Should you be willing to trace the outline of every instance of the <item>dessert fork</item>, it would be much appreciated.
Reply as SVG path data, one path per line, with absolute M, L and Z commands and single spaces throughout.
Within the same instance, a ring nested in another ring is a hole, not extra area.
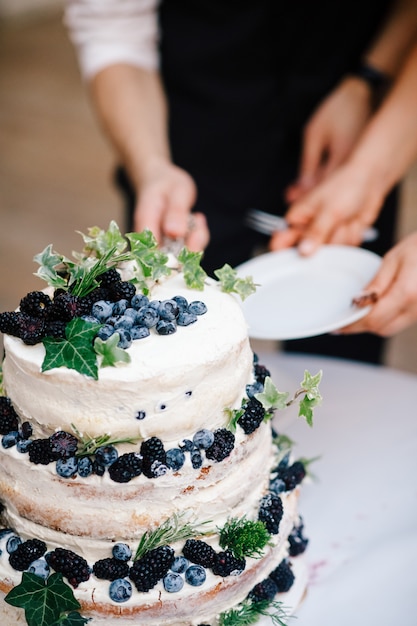
M 265 212 L 255 208 L 247 210 L 245 222 L 247 226 L 253 230 L 262 234 L 269 235 L 276 231 L 281 231 L 287 229 L 288 225 L 285 218 Z M 362 242 L 368 242 L 375 241 L 378 237 L 379 233 L 375 228 L 371 227 L 365 229 L 363 233 Z

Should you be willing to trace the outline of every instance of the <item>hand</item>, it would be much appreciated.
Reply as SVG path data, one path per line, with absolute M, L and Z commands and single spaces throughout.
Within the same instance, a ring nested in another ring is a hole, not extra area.
M 150 229 L 161 244 L 165 237 L 172 239 L 183 239 L 186 246 L 193 251 L 202 251 L 207 245 L 210 238 L 205 216 L 201 213 L 192 213 L 192 223 L 190 217 L 192 208 L 195 202 L 197 193 L 194 181 L 187 172 L 163 159 L 151 162 L 141 180 L 138 201 L 135 211 L 134 222 L 134 229 L 139 232 L 146 228 Z
M 290 227 L 286 230 L 274 233 L 270 242 L 270 250 L 277 250 L 297 245 L 301 254 L 309 255 L 315 252 L 319 246 L 325 243 L 352 245 L 357 245 L 361 243 L 364 232 L 375 220 L 383 203 L 385 191 L 381 189 L 381 185 L 373 177 L 371 172 L 353 162 L 342 166 L 327 179 L 306 195 L 302 199 L 291 206 L 285 217 Z
M 297 181 L 286 190 L 286 201 L 290 203 L 300 200 L 304 195 L 332 173 L 337 167 L 347 159 L 372 113 L 371 100 L 371 94 L 368 86 L 360 79 L 353 77 L 347 77 L 323 101 L 308 122 L 304 130 L 303 145 L 299 177 Z
M 404 239 L 387 253 L 377 274 L 371 282 L 364 288 L 364 293 L 376 295 L 378 299 L 369 314 L 357 322 L 342 329 L 339 333 L 344 334 L 370 332 L 383 336 L 391 336 L 402 330 L 417 321 L 417 231 Z

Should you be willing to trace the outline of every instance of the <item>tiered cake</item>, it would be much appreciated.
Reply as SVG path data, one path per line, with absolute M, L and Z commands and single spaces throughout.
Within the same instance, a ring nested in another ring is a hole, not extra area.
M 3 395 L 0 399 L 0 494 L 4 529 L 0 531 L 0 589 L 6 600 L 0 602 L 0 621 L 3 626 L 24 623 L 46 626 L 83 624 L 92 617 L 92 624 L 121 625 L 243 625 L 242 615 L 259 616 L 269 611 L 283 618 L 280 601 L 295 581 L 291 558 L 304 551 L 306 544 L 297 510 L 298 488 L 306 472 L 301 462 L 293 462 L 288 449 L 271 429 L 275 390 L 267 370 L 257 362 L 250 349 L 246 326 L 236 295 L 221 290 L 249 292 L 252 284 L 238 279 L 228 266 L 219 272 L 219 282 L 207 278 L 196 263 L 196 256 L 184 250 L 172 264 L 157 250 L 150 232 L 130 236 L 130 252 L 125 252 L 115 224 L 106 232 L 96 229 L 85 239 L 88 250 L 75 265 L 47 248 L 37 259 L 52 288 L 23 297 L 18 312 L 0 314 L 0 329 L 4 332 Z M 309 403 L 316 402 L 310 386 Z M 306 580 L 298 582 L 300 594 Z

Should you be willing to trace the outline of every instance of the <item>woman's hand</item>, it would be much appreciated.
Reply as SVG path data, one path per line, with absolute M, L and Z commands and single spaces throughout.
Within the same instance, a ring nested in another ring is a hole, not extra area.
M 385 255 L 379 271 L 372 281 L 365 287 L 363 296 L 358 299 L 366 304 L 367 297 L 371 299 L 378 298 L 369 314 L 357 322 L 340 330 L 341 334 L 369 332 L 384 336 L 392 336 L 417 321 L 417 231 L 404 239 Z
M 205 216 L 201 213 L 193 213 L 191 219 L 191 210 L 195 202 L 197 193 L 196 186 L 191 176 L 184 170 L 163 159 L 157 159 L 149 163 L 142 175 L 138 192 L 138 202 L 135 210 L 134 223 L 135 230 L 139 232 L 146 228 L 151 230 L 159 242 L 163 242 L 164 238 L 175 239 L 183 239 L 186 246 L 193 251 L 202 251 L 207 245 L 209 241 L 209 233 Z
M 372 113 L 371 94 L 369 87 L 365 82 L 352 76 L 344 79 L 323 101 L 309 120 L 304 130 L 302 154 L 299 177 L 297 181 L 286 190 L 286 201 L 292 203 L 301 199 L 304 195 L 327 177 L 340 165 L 345 161 L 350 154 Z

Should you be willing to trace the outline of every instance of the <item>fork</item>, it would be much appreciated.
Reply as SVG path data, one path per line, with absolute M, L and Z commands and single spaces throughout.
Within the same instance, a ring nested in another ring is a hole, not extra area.
M 282 231 L 287 229 L 288 225 L 285 218 L 265 212 L 259 209 L 252 208 L 247 211 L 245 222 L 247 226 L 253 230 L 262 234 L 269 235 L 276 231 Z M 379 235 L 378 231 L 375 228 L 371 227 L 364 230 L 362 240 L 362 242 L 368 242 L 375 241 Z

